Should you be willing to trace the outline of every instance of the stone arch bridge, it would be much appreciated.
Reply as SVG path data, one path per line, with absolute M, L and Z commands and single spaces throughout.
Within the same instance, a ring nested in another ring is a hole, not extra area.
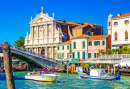
M 49 68 L 54 67 L 59 69 L 64 70 L 64 65 L 61 63 L 60 63 L 56 60 L 52 58 L 47 57 L 40 54 L 35 53 L 31 51 L 29 51 L 20 47 L 18 47 L 10 45 L 11 53 L 12 53 L 23 56 L 29 59 L 34 61 L 44 67 L 48 67 Z

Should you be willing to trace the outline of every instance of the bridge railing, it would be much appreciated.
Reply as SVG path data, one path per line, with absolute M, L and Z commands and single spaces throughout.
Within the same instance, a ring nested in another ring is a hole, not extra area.
M 35 53 L 31 51 L 24 49 L 23 48 L 10 45 L 10 48 L 15 50 L 23 52 L 27 54 L 29 54 L 33 56 L 37 57 L 48 60 L 52 62 L 54 62 L 58 63 L 56 59 L 50 58 L 37 53 Z M 59 64 L 61 64 L 60 62 Z
M 98 59 L 123 59 L 121 58 L 125 59 L 130 58 L 130 54 L 114 54 L 112 55 L 102 55 L 98 56 Z

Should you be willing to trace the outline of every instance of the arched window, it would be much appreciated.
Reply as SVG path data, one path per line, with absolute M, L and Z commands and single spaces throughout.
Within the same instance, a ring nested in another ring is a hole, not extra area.
M 125 40 L 129 39 L 128 38 L 128 32 L 126 30 L 125 35 Z
M 109 20 L 109 25 L 110 27 L 111 23 Z
M 117 40 L 117 32 L 115 32 L 115 40 Z

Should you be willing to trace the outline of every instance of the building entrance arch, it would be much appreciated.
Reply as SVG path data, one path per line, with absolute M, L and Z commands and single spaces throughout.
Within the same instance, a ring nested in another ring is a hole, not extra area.
M 42 49 L 41 54 L 41 55 L 45 56 L 45 49 Z

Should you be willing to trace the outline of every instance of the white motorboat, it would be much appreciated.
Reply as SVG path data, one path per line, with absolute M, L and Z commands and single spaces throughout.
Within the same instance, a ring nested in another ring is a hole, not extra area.
M 91 69 L 90 71 L 90 75 L 84 74 L 79 76 L 84 79 L 91 79 L 104 80 L 112 81 L 113 80 L 120 80 L 120 75 L 118 73 L 118 76 L 111 76 L 111 73 L 105 73 L 105 69 Z
M 54 82 L 59 76 L 60 75 L 54 74 L 49 73 L 49 75 L 47 72 L 47 75 L 44 71 L 42 72 L 31 72 L 26 75 L 25 74 L 25 79 L 28 79 L 37 81 L 50 82 Z

